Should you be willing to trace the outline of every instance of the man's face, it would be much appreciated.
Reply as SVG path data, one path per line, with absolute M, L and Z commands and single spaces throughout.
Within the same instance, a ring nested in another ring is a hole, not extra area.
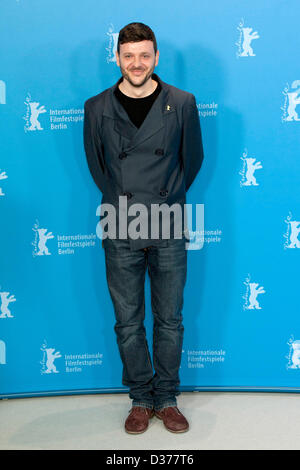
M 117 65 L 120 67 L 123 77 L 128 80 L 131 85 L 135 87 L 140 87 L 150 78 L 158 62 L 159 56 L 159 52 L 158 50 L 155 56 L 153 42 L 149 40 L 145 40 L 138 42 L 131 42 L 120 45 L 120 54 L 116 53 Z

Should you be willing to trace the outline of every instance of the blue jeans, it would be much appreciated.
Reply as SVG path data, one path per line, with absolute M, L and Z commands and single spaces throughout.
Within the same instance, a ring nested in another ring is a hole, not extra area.
M 102 242 L 105 249 L 105 259 L 107 283 L 113 304 L 116 320 L 114 329 L 117 337 L 117 342 L 123 366 L 122 384 L 129 387 L 129 396 L 132 400 L 132 406 L 143 406 L 160 410 L 168 406 L 177 406 L 176 396 L 180 395 L 178 388 L 180 382 L 179 373 L 181 358 L 184 328 L 182 324 L 183 293 L 186 280 L 187 268 L 187 252 L 185 248 L 186 238 L 163 240 L 160 245 L 137 250 L 130 250 L 129 240 L 120 240 L 106 239 Z M 146 337 L 146 331 L 144 326 L 145 312 L 145 298 L 144 294 L 145 276 L 148 267 L 151 290 L 151 304 L 153 315 L 153 357 L 154 375 Z

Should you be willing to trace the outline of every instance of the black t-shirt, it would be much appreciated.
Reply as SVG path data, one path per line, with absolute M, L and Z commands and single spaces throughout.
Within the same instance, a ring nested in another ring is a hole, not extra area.
M 153 93 L 145 97 L 139 98 L 133 98 L 128 96 L 121 92 L 118 85 L 115 90 L 115 94 L 118 99 L 123 106 L 134 125 L 139 128 L 143 122 L 152 105 L 159 94 L 161 90 L 161 86 L 159 82 L 157 82 L 158 84 L 156 88 Z

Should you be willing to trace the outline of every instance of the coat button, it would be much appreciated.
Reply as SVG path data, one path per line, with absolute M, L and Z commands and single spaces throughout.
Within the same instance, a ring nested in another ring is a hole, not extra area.
M 164 189 L 160 191 L 160 195 L 162 196 L 166 196 L 168 194 L 168 190 Z
M 126 195 L 129 200 L 133 195 L 132 193 L 128 192 L 124 192 L 123 194 L 125 197 Z
M 155 150 L 155 154 L 158 155 L 164 155 L 164 150 L 165 149 L 159 148 Z
M 122 159 L 126 158 L 127 157 L 127 153 L 126 152 L 122 152 L 119 154 L 119 158 Z

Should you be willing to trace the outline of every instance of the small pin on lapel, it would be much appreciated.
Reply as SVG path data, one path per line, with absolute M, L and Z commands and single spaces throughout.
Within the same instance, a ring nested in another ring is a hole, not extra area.
M 170 105 L 167 105 L 166 108 L 168 111 L 172 109 L 171 108 Z

